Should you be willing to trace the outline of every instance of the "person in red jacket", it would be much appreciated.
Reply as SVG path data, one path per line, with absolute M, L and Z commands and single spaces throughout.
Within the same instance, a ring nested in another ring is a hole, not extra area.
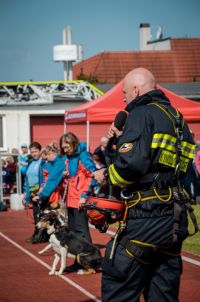
M 87 152 L 85 143 L 79 141 L 79 140 L 73 133 L 69 132 L 61 136 L 60 140 L 60 144 L 61 154 L 63 154 L 65 159 L 66 169 L 64 174 L 67 178 L 68 184 L 68 190 L 65 201 L 67 207 L 68 213 L 68 218 L 69 228 L 75 232 L 78 236 L 82 237 L 91 242 L 91 238 L 88 225 L 88 219 L 85 207 L 86 199 L 92 192 L 93 188 L 96 183 L 93 177 L 93 172 L 96 170 L 94 162 L 92 160 L 91 155 Z M 75 260 L 74 265 L 65 269 L 65 273 L 66 272 L 76 271 L 81 268 Z

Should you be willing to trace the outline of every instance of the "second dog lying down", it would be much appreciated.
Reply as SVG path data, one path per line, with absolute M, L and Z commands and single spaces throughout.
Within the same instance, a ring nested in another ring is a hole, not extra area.
M 47 229 L 47 232 L 50 236 L 49 245 L 39 252 L 40 255 L 52 247 L 55 253 L 55 258 L 49 275 L 61 275 L 66 267 L 66 258 L 68 253 L 75 255 L 79 264 L 83 266 L 84 270 L 78 271 L 78 274 L 91 274 L 95 273 L 98 268 L 100 268 L 102 261 L 101 253 L 98 247 L 84 239 L 79 237 L 73 232 L 69 230 L 66 226 L 62 226 L 60 220 L 59 220 L 55 211 L 50 211 L 49 213 L 45 214 L 37 225 L 41 229 Z M 61 264 L 60 269 L 57 273 L 56 269 L 60 259 L 61 259 Z

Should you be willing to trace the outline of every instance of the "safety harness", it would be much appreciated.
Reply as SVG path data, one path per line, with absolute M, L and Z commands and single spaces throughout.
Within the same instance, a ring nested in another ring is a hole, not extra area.
M 151 103 L 147 105 L 152 105 L 156 106 L 164 112 L 172 122 L 175 134 L 176 134 L 176 139 L 171 138 L 174 145 L 172 150 L 176 152 L 175 162 L 171 163 L 175 166 L 175 171 L 174 175 L 176 180 L 176 186 L 170 187 L 167 189 L 159 189 L 154 184 L 150 190 L 133 192 L 129 193 L 127 189 L 123 189 L 121 192 L 121 197 L 125 204 L 125 210 L 123 220 L 119 223 L 119 227 L 114 237 L 110 255 L 110 259 L 112 259 L 115 251 L 116 243 L 118 242 L 124 247 L 128 254 L 134 257 L 143 264 L 150 264 L 155 260 L 159 253 L 164 253 L 170 255 L 179 255 L 180 251 L 173 247 L 169 249 L 160 247 L 150 243 L 142 242 L 135 240 L 131 240 L 124 236 L 120 238 L 119 237 L 126 228 L 126 222 L 128 211 L 131 208 L 146 200 L 157 199 L 166 203 L 173 199 L 174 201 L 174 212 L 173 235 L 172 245 L 177 242 L 180 228 L 181 211 L 181 205 L 183 202 L 194 226 L 194 232 L 187 235 L 191 236 L 199 231 L 199 229 L 193 209 L 191 205 L 189 196 L 182 186 L 180 179 L 180 171 L 186 172 L 184 166 L 181 162 L 182 158 L 181 158 L 184 153 L 190 156 L 187 152 L 187 143 L 183 141 L 183 129 L 184 121 L 180 113 L 176 109 L 176 116 L 164 106 L 157 103 Z M 156 140 L 157 147 L 158 146 L 160 137 L 162 136 L 162 142 L 171 135 L 161 134 L 161 136 L 157 135 Z M 155 175 L 154 179 L 155 181 L 158 175 Z M 187 160 L 185 166 L 188 163 Z
M 193 235 L 199 231 L 197 220 L 190 202 L 190 198 L 188 194 L 184 189 L 180 180 L 181 161 L 181 157 L 183 152 L 184 147 L 183 140 L 183 129 L 184 121 L 182 116 L 178 110 L 176 110 L 176 116 L 173 115 L 165 106 L 155 103 L 151 103 L 148 105 L 154 105 L 158 107 L 169 117 L 173 124 L 177 140 L 176 141 L 176 161 L 175 174 L 177 185 L 177 186 L 173 188 L 174 206 L 174 219 L 173 242 L 177 242 L 177 237 L 179 230 L 179 224 L 181 213 L 181 203 L 184 203 L 186 207 L 188 213 L 190 217 L 194 227 L 194 232 L 192 233 L 188 233 L 188 237 Z M 174 121 L 174 117 L 175 119 L 175 124 Z

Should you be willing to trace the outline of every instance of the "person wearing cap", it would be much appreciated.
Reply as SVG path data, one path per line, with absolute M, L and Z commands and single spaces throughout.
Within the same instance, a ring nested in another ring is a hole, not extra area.
M 24 143 L 22 143 L 20 147 L 21 149 L 19 160 L 20 169 L 21 173 L 21 184 L 22 192 L 24 191 L 23 186 L 24 188 L 24 184 L 26 172 L 28 164 L 28 148 L 26 144 Z

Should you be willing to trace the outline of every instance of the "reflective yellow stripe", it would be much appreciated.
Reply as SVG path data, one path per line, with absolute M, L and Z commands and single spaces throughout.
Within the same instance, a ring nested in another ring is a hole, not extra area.
M 38 85 L 55 84 L 59 84 L 64 83 L 62 84 L 69 83 L 79 83 L 83 82 L 82 80 L 64 81 L 62 80 L 58 81 L 60 80 L 57 80 L 53 81 L 32 81 L 16 82 L 0 82 L 0 86 L 7 86 L 24 85 Z
M 183 141 L 181 142 L 182 150 L 182 155 L 191 159 L 194 159 L 195 155 L 195 145 L 193 144 L 191 144 L 185 141 Z
M 162 150 L 161 154 L 159 158 L 159 161 L 157 161 L 161 164 L 169 166 L 173 168 L 177 167 L 176 166 L 176 154 L 165 150 Z
M 156 148 L 160 148 L 175 152 L 176 152 L 176 138 L 168 134 L 159 133 L 155 133 L 153 136 L 151 147 L 151 148 L 155 149 Z
M 151 263 L 147 262 L 146 262 L 142 260 L 134 255 L 126 248 L 126 250 L 127 254 L 128 254 L 132 257 L 133 257 L 138 261 L 146 265 L 149 265 Z
M 130 240 L 130 241 L 142 246 L 146 246 L 156 248 L 161 252 L 165 254 L 173 256 L 177 256 L 181 254 L 179 253 L 171 253 L 167 251 L 162 249 L 161 247 L 160 249 L 160 246 L 153 244 L 146 243 L 135 240 Z M 126 251 L 130 256 L 134 257 L 140 261 L 145 264 L 150 264 L 146 262 L 141 260 L 142 259 L 138 258 L 134 255 L 126 248 Z
M 148 197 L 142 198 L 139 200 L 132 200 L 128 201 L 128 208 L 131 208 L 135 206 L 140 202 L 147 201 L 152 199 L 156 199 L 159 198 L 155 195 L 151 196 Z M 162 201 L 161 198 L 164 199 L 162 198 L 166 198 L 166 202 L 168 202 L 167 198 L 168 200 L 169 198 L 169 194 L 165 194 L 167 195 L 159 195 L 161 201 Z M 163 202 L 165 202 L 164 200 Z
M 175 155 L 176 151 L 176 143 L 177 139 L 175 137 L 168 134 L 159 133 L 155 133 L 153 136 L 151 147 L 153 149 L 159 148 L 167 150 L 173 152 Z M 182 154 L 183 156 L 188 158 L 193 159 L 195 154 L 195 145 L 187 142 L 188 141 L 182 141 L 181 144 L 182 149 L 181 147 Z
M 164 136 L 166 135 L 162 134 L 156 133 L 153 138 L 151 147 L 154 148 L 158 148 L 158 147 L 172 151 L 175 153 L 177 152 L 173 149 L 173 143 L 176 144 L 176 138 L 172 136 L 169 135 L 168 139 L 167 136 L 164 139 Z M 194 144 L 191 144 L 185 141 L 183 141 L 181 142 L 182 150 L 182 155 L 188 158 L 192 159 L 194 158 L 195 146 Z M 175 119 L 180 116 L 180 114 L 176 108 L 176 115 L 175 115 L 170 111 L 169 113 L 166 109 L 165 106 L 160 105 L 162 104 L 155 103 L 151 103 L 147 105 L 152 105 L 156 106 L 162 110 L 168 117 L 170 119 L 172 123 L 174 128 L 174 132 L 177 133 L 177 129 L 176 129 L 174 121 L 172 118 L 172 115 Z M 159 141 L 157 142 L 156 140 L 157 138 L 161 139 L 162 137 L 162 135 L 163 135 L 163 142 Z M 184 125 L 184 120 L 182 118 L 182 129 Z M 170 143 L 168 141 L 169 139 Z M 155 142 L 154 140 L 155 138 Z
M 166 165 L 170 167 L 175 168 L 176 166 L 176 154 L 168 151 L 166 150 L 162 150 L 160 157 L 158 162 L 161 164 Z M 180 171 L 185 172 L 187 171 L 188 167 L 190 161 L 189 158 L 185 158 L 187 157 L 180 156 Z
M 164 139 L 172 141 L 174 143 L 176 143 L 176 138 L 173 136 L 168 134 L 162 133 L 155 133 L 153 137 L 153 138 L 157 139 L 164 138 Z
M 172 146 L 166 142 L 162 141 L 164 142 L 152 143 L 151 148 L 156 149 L 154 148 L 158 148 L 167 149 L 167 150 L 175 152 L 176 151 L 175 147 Z
M 142 246 L 155 247 L 160 247 L 154 244 L 143 242 L 136 240 L 130 240 L 130 242 L 133 242 L 137 244 Z
M 45 85 L 58 84 L 79 83 L 83 83 L 86 81 L 80 80 L 65 80 L 67 81 L 59 80 L 61 81 L 56 80 L 54 81 L 34 81 L 16 82 L 0 82 L 0 87 L 3 86 L 15 86 L 22 85 L 20 86 L 27 85 Z M 92 84 L 88 82 L 88 86 L 89 86 L 93 89 L 98 93 L 101 95 L 102 95 L 105 93 L 99 89 Z
M 113 185 L 118 186 L 122 188 L 127 186 L 128 185 L 132 184 L 133 182 L 128 181 L 124 179 L 119 175 L 115 169 L 114 164 L 111 164 L 109 167 L 109 176 L 111 181 Z

